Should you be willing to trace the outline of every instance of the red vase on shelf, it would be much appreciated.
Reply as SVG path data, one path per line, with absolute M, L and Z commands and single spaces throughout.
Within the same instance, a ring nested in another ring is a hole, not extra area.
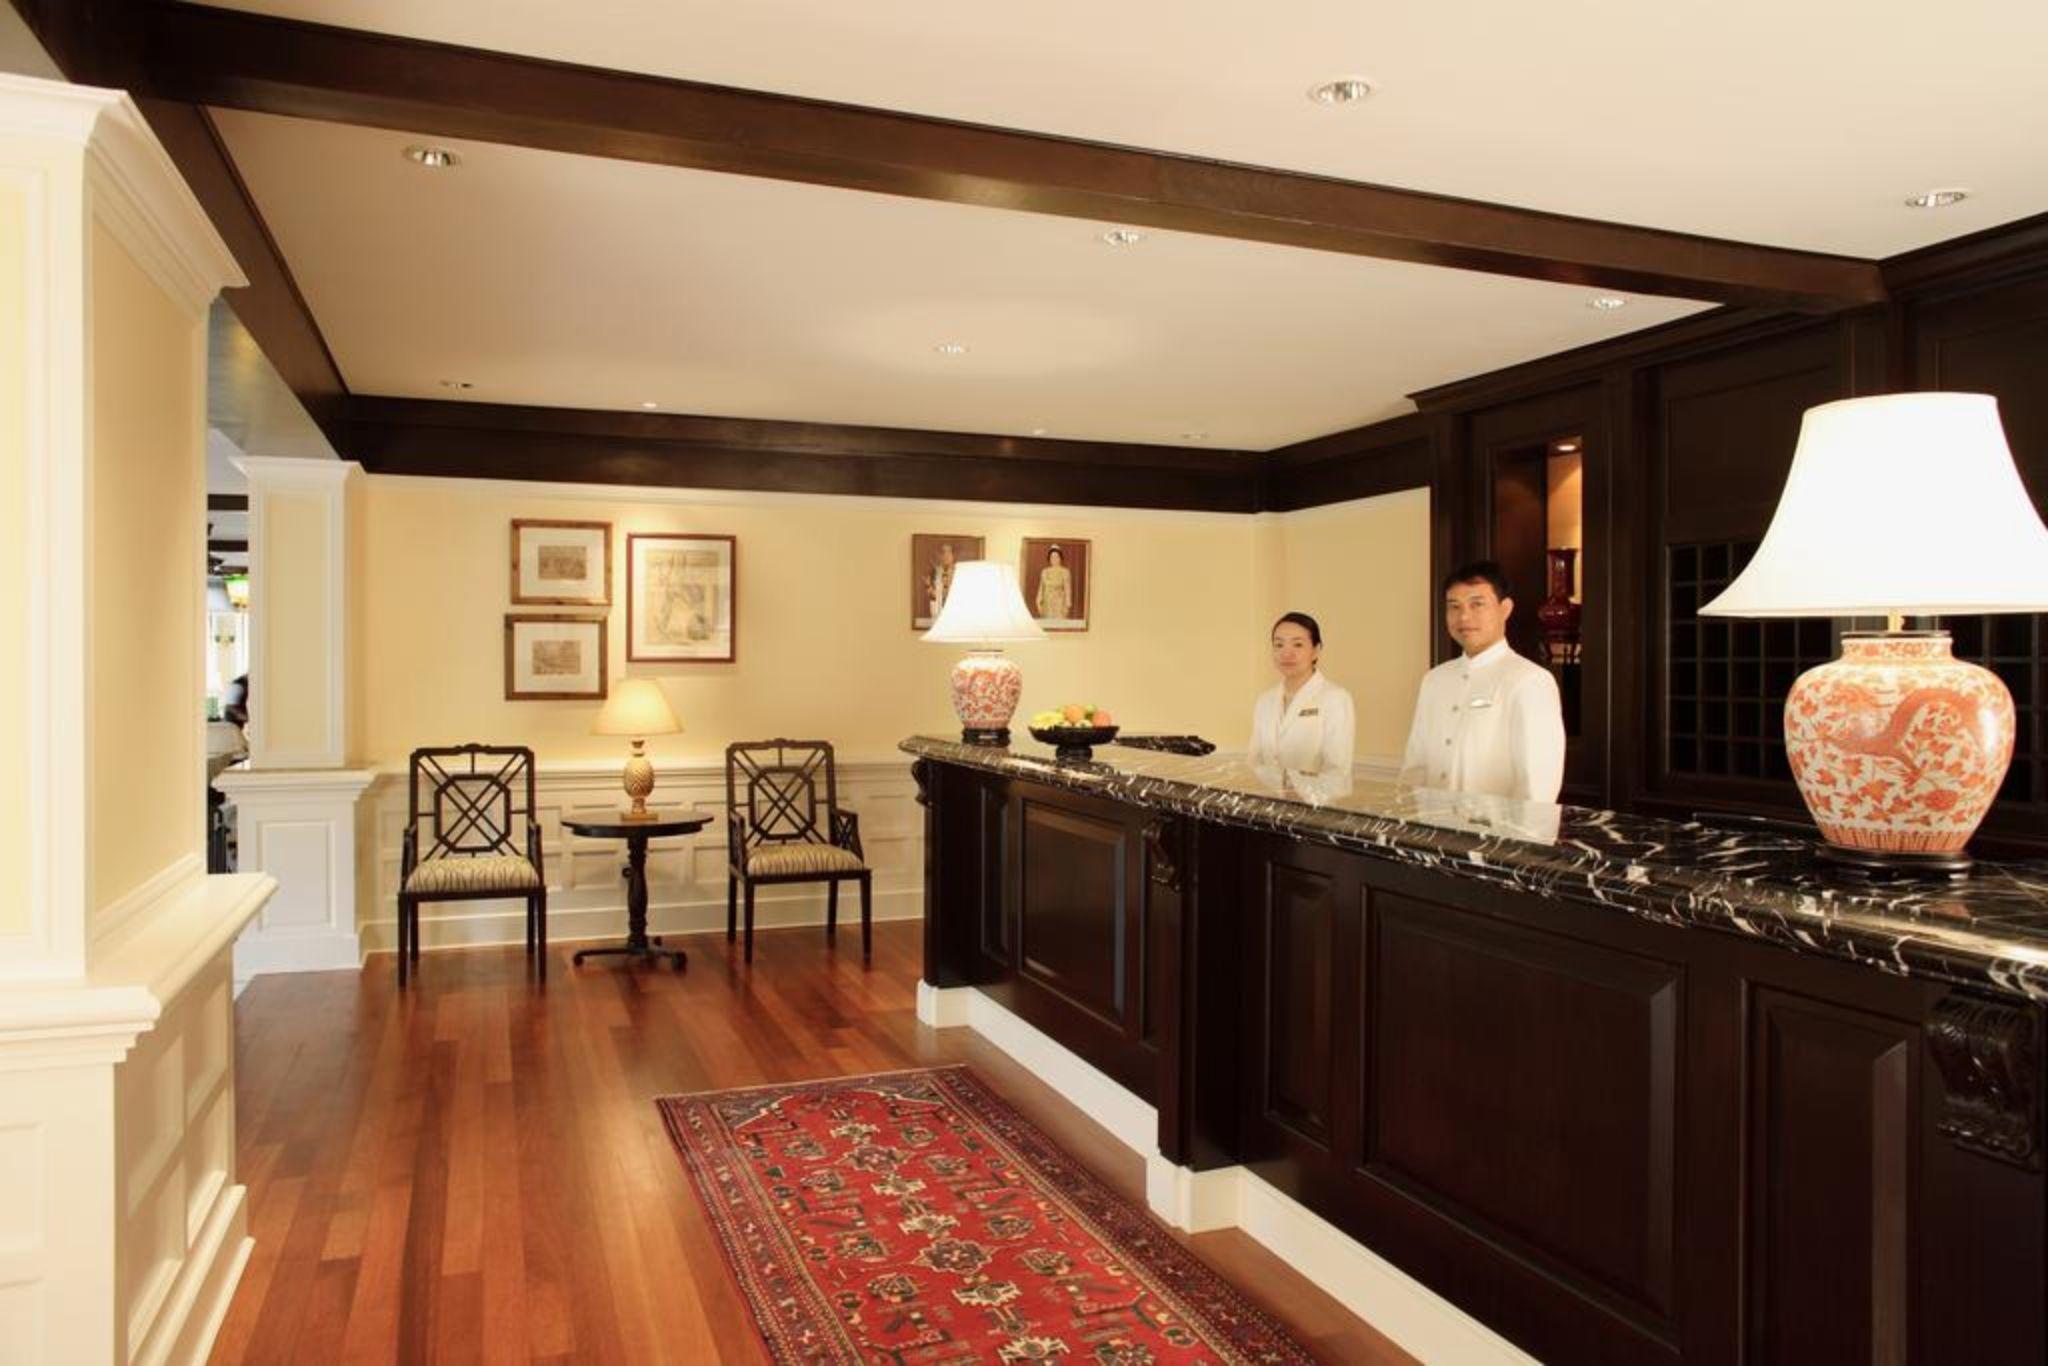
M 1547 553 L 1547 595 L 1537 612 L 1548 662 L 1555 667 L 1580 661 L 1582 605 L 1572 597 L 1578 548 L 1552 548 Z

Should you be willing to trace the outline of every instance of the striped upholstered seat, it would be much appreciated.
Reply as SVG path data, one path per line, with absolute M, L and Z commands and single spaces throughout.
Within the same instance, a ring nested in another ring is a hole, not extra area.
M 490 892 L 521 893 L 539 889 L 542 878 L 529 860 L 514 854 L 488 854 L 475 856 L 438 856 L 424 859 L 406 880 L 405 891 L 418 894 Z
M 746 869 L 749 876 L 762 877 L 795 874 L 815 874 L 838 871 L 856 871 L 865 866 L 861 858 L 849 850 L 834 845 L 812 842 L 793 841 L 758 846 L 747 853 Z

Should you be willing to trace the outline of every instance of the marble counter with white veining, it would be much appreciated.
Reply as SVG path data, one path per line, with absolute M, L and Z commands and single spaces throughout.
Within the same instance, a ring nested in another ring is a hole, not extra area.
M 1267 832 L 1470 878 L 1554 900 L 1607 908 L 1647 920 L 1747 936 L 1800 952 L 1851 960 L 1883 972 L 1965 986 L 2007 997 L 2048 1001 L 2048 862 L 1982 864 L 1962 882 L 1871 882 L 1844 874 L 1816 858 L 1814 841 L 1784 834 L 1417 788 L 1382 781 L 1302 780 L 1220 756 L 1196 757 L 1116 746 L 1100 747 L 1091 762 L 1056 762 L 1052 748 L 1021 737 L 1008 748 L 965 745 L 953 738 L 917 736 L 900 747 L 919 758 L 1035 781 L 1174 815 Z

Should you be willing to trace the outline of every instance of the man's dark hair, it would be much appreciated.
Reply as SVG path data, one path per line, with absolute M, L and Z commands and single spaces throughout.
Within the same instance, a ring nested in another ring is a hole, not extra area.
M 1482 581 L 1488 583 L 1494 590 L 1497 598 L 1504 601 L 1511 598 L 1512 594 L 1506 574 L 1497 562 L 1490 560 L 1479 560 L 1460 566 L 1444 577 L 1440 589 L 1440 594 L 1448 594 L 1454 586 Z

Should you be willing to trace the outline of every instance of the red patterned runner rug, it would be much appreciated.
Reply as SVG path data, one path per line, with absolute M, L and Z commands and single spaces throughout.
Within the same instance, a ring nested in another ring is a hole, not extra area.
M 1103 1185 L 961 1066 L 667 1097 L 656 1102 L 718 1233 L 729 1264 L 777 1363 L 879 1363 L 913 1366 L 975 1362 L 1156 1363 L 1305 1363 L 1313 1360 L 1275 1321 L 1242 1298 L 1149 1215 Z

